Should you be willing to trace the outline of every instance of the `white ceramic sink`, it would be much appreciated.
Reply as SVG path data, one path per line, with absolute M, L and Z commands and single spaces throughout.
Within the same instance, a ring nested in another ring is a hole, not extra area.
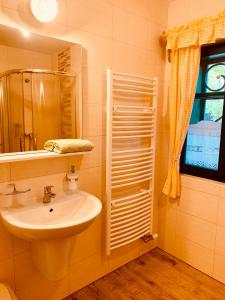
M 93 196 L 85 192 L 80 191 L 72 194 L 63 194 L 59 195 L 48 204 L 38 203 L 28 206 L 20 208 L 9 208 L 1 211 L 1 216 L 4 224 L 10 232 L 20 238 L 27 240 L 40 240 L 66 238 L 77 234 L 86 229 L 92 222 L 100 212 L 102 207 L 100 200 Z
M 0 214 L 4 225 L 13 235 L 32 242 L 32 250 L 33 264 L 38 271 L 50 281 L 54 281 L 62 279 L 68 271 L 69 259 L 73 244 L 73 237 L 89 227 L 96 217 L 100 214 L 102 207 L 100 200 L 92 195 L 82 191 L 78 191 L 71 194 L 67 193 L 57 194 L 56 198 L 53 199 L 51 203 L 45 204 L 41 202 L 21 207 L 3 209 Z

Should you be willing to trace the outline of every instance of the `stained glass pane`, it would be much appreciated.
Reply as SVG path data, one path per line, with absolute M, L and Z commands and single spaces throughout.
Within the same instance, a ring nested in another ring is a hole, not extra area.
M 220 91 L 225 91 L 225 64 L 223 63 L 218 63 L 216 64 L 212 64 L 208 65 L 207 73 L 205 77 L 206 88 L 206 92 Z
M 222 122 L 223 106 L 223 99 L 219 99 L 217 100 L 207 100 L 205 101 L 204 116 L 204 120 L 219 122 Z
M 220 144 L 221 132 L 222 118 L 224 101 L 223 99 L 211 100 L 212 99 L 202 100 L 196 99 L 193 108 L 192 114 L 187 136 L 187 143 L 185 159 L 185 164 L 208 169 L 214 170 L 218 170 L 219 156 Z M 202 115 L 204 119 L 200 119 Z M 203 113 L 200 111 L 203 110 Z M 202 103 L 200 102 L 205 101 Z

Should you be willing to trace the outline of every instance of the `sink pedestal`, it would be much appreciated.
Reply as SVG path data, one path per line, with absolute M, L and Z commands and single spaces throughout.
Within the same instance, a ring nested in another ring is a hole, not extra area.
M 67 238 L 65 239 L 59 239 L 38 241 L 32 242 L 32 254 L 34 267 L 49 281 L 56 281 L 62 279 L 66 274 L 68 270 L 69 260 L 70 249 L 71 249 L 72 238 Z

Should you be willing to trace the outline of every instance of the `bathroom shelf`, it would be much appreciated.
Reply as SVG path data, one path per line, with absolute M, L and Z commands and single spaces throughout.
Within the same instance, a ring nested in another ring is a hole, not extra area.
M 20 161 L 31 160 L 43 159 L 50 158 L 54 158 L 75 156 L 79 156 L 88 154 L 92 152 L 93 151 L 86 151 L 73 153 L 59 154 L 54 152 L 50 152 L 45 150 L 42 150 L 38 151 L 28 151 L 19 153 L 13 152 L 15 153 L 8 153 L 0 154 L 0 164 L 3 163 L 8 163 Z

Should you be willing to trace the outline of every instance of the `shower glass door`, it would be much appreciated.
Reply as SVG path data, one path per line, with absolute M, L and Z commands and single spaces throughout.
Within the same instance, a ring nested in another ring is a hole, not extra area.
M 8 104 L 9 127 L 9 144 L 10 152 L 14 152 L 25 151 L 24 125 L 24 105 L 23 88 L 22 73 L 13 73 L 7 76 L 7 89 L 5 90 L 7 94 Z
M 60 91 L 59 76 L 51 74 L 33 73 L 32 76 L 32 91 L 33 113 L 33 130 L 36 142 L 37 149 L 43 149 L 44 144 L 47 140 L 52 139 L 56 139 L 60 137 L 61 133 L 61 112 Z

